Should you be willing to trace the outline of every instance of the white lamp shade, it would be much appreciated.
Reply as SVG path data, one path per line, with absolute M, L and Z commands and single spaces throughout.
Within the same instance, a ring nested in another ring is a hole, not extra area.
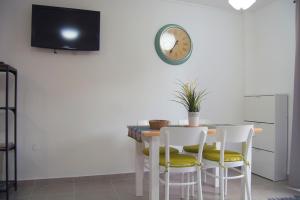
M 257 0 L 230 0 L 228 1 L 231 6 L 237 10 L 245 10 L 251 7 L 256 1 Z

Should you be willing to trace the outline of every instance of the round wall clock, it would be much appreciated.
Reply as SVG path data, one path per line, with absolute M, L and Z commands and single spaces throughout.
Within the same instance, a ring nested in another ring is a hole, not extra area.
M 160 29 L 156 35 L 155 40 L 155 45 L 156 51 L 159 57 L 165 62 L 172 65 L 178 65 L 183 63 L 187 61 L 191 55 L 192 51 L 192 42 L 190 37 L 188 33 L 181 26 L 173 24 L 169 24 L 164 26 Z

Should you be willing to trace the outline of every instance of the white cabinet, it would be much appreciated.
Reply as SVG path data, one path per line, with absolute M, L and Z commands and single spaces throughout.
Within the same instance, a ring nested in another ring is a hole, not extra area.
M 247 96 L 246 98 L 245 96 L 245 112 L 245 120 L 249 121 L 253 121 L 270 123 L 274 123 L 275 121 L 275 100 L 274 96 L 250 96 L 252 97 Z
M 285 180 L 287 177 L 287 158 L 288 154 L 287 152 L 288 146 L 287 148 L 288 116 L 288 95 L 254 95 L 252 96 L 245 96 L 245 106 L 244 121 L 248 123 L 253 123 L 255 126 L 263 129 L 262 133 L 256 135 L 253 139 L 253 149 L 252 172 L 256 174 L 274 181 Z
M 263 133 L 259 134 L 258 134 L 254 137 L 253 138 L 253 147 L 260 149 L 262 149 L 273 152 L 275 151 L 275 124 L 256 123 L 254 123 L 255 127 L 258 127 L 263 129 Z
M 275 180 L 275 165 L 272 163 L 275 163 L 275 156 L 273 152 L 270 152 L 258 149 L 253 148 L 252 155 L 253 159 L 252 160 L 252 172 L 260 176 L 273 180 Z

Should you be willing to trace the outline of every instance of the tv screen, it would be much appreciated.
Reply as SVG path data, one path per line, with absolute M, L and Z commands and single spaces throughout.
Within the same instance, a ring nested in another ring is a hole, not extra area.
M 32 5 L 32 23 L 31 46 L 36 47 L 56 49 L 78 50 L 87 51 L 95 51 L 99 50 L 100 40 L 100 12 L 96 11 L 92 11 L 75 9 L 56 7 L 37 5 Z

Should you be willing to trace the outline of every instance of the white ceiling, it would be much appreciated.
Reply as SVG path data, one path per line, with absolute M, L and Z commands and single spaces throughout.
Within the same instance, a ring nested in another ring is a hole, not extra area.
M 182 1 L 193 3 L 196 3 L 211 6 L 218 7 L 234 9 L 228 4 L 228 0 L 179 0 Z M 248 10 L 256 10 L 262 7 L 275 1 L 277 0 L 256 0 L 256 3 Z

